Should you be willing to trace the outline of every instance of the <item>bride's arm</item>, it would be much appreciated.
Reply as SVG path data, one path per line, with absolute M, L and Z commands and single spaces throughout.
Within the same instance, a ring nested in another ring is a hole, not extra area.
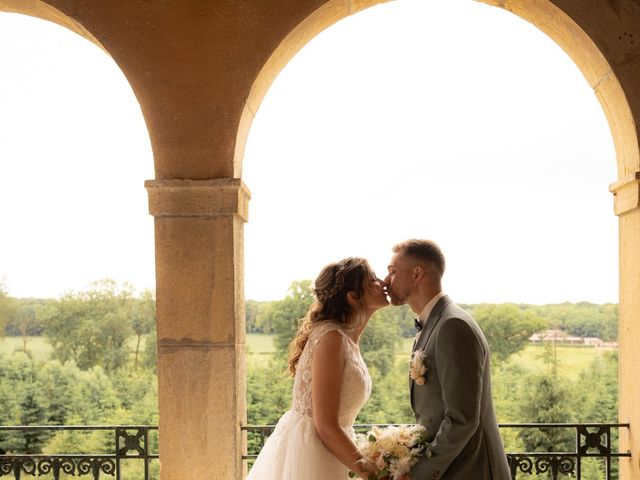
M 337 331 L 330 331 L 323 335 L 314 350 L 312 365 L 312 399 L 314 424 L 318 436 L 328 450 L 345 465 L 361 477 L 367 479 L 370 474 L 359 461 L 362 457 L 352 439 L 339 425 L 339 417 L 341 390 L 345 361 L 345 355 L 343 343 L 343 336 Z

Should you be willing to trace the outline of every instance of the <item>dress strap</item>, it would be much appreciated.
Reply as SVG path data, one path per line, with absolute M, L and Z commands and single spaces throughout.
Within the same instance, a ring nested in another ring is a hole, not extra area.
M 347 333 L 342 325 L 331 322 L 323 322 L 315 327 L 309 338 L 310 349 L 311 351 L 315 350 L 322 337 L 329 332 L 336 331 L 341 334 L 343 341 L 343 349 L 347 352 L 349 352 L 348 356 L 351 356 L 359 350 L 355 343 Z
M 333 322 L 326 321 L 319 324 L 314 328 L 310 336 L 310 340 L 314 341 L 316 344 L 322 336 L 331 331 L 338 331 L 345 339 L 349 339 L 347 334 L 342 326 Z

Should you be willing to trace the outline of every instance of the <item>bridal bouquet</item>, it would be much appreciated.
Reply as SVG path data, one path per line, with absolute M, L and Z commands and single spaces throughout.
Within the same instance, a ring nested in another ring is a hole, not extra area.
M 422 455 L 429 454 L 427 450 L 428 443 L 426 429 L 420 425 L 401 425 L 382 428 L 374 426 L 367 434 L 357 434 L 356 443 L 363 457 L 362 463 L 373 466 L 380 471 L 377 476 L 371 476 L 370 480 L 388 478 L 397 480 L 408 473 Z M 355 473 L 350 472 L 350 478 L 355 477 Z

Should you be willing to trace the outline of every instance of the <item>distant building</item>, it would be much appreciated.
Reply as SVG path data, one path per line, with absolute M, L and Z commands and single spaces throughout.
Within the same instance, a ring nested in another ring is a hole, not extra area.
M 533 334 L 529 339 L 531 342 L 536 343 L 553 342 L 567 344 L 584 344 L 582 337 L 571 336 L 567 333 L 559 329 L 552 329 L 546 330 Z
M 601 348 L 605 342 L 601 339 L 596 337 L 584 337 L 584 344 L 587 346 L 595 347 L 597 348 Z
M 553 342 L 565 345 L 575 345 L 599 348 L 618 349 L 618 342 L 608 342 L 596 337 L 585 337 L 573 336 L 559 329 L 549 329 L 534 334 L 529 337 L 530 342 L 539 344 L 547 342 Z

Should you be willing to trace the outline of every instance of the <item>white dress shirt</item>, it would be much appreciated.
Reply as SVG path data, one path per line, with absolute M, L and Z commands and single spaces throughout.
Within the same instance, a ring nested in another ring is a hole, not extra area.
M 439 299 L 446 295 L 444 292 L 440 292 L 433 297 L 427 304 L 422 311 L 418 317 L 418 321 L 423 328 L 425 327 L 428 318 L 431 312 Z

